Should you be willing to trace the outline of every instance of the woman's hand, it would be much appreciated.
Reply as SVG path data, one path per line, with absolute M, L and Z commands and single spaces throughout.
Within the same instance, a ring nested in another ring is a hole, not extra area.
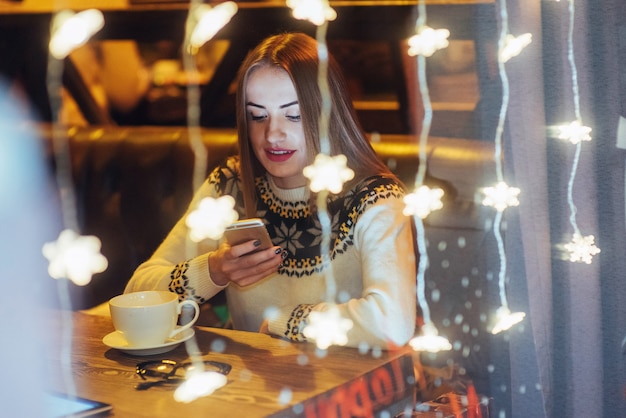
M 226 242 L 222 243 L 217 250 L 209 254 L 208 264 L 211 277 L 215 284 L 222 286 L 232 282 L 240 286 L 249 286 L 276 272 L 288 254 L 281 247 L 277 246 L 264 250 L 253 253 L 253 251 L 257 249 L 258 241 L 252 240 L 232 247 Z

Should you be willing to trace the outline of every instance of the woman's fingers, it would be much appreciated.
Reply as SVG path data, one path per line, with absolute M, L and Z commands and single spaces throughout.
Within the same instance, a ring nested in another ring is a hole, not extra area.
M 224 285 L 230 282 L 236 283 L 240 286 L 248 286 L 276 272 L 282 263 L 287 254 L 281 247 L 277 246 L 264 250 L 255 252 L 257 245 L 255 241 L 250 241 L 232 247 L 227 244 L 223 244 L 218 250 L 209 255 L 209 267 L 211 276 L 214 282 L 219 285 Z

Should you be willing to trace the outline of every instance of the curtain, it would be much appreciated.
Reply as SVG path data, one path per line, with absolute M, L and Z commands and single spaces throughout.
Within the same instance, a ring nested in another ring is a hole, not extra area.
M 507 333 L 511 381 L 495 381 L 492 388 L 496 406 L 495 416 L 532 417 L 626 417 L 626 383 L 622 342 L 626 333 L 626 246 L 624 184 L 624 152 L 617 147 L 617 127 L 626 98 L 623 80 L 626 66 L 626 7 L 621 0 L 527 1 L 507 1 L 510 33 L 516 36 L 530 31 L 534 42 L 506 65 L 511 91 L 505 138 L 506 182 L 522 189 L 519 207 L 507 210 L 506 251 L 508 255 L 508 287 L 511 310 L 527 312 L 525 321 Z M 575 121 L 577 100 L 584 125 L 592 128 L 592 142 L 583 142 L 575 171 L 576 145 L 548 137 L 546 127 Z M 601 253 L 594 256 L 591 264 L 569 261 L 560 249 L 562 244 L 571 240 L 574 230 L 572 218 L 584 236 L 593 235 Z M 569 34 L 570 18 L 575 23 L 571 38 Z M 511 401 L 497 403 L 498 396 Z

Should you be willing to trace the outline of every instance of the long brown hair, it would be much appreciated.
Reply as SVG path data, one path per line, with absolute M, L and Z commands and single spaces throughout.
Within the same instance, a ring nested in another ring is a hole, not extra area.
M 320 150 L 319 127 L 319 119 L 321 112 L 321 96 L 318 85 L 318 65 L 317 42 L 311 37 L 303 33 L 284 33 L 267 38 L 250 51 L 239 69 L 236 107 L 239 150 L 240 150 L 242 189 L 246 214 L 250 218 L 256 213 L 255 178 L 267 172 L 254 154 L 248 134 L 245 91 L 250 72 L 261 66 L 275 66 L 285 70 L 293 82 L 298 98 L 309 161 L 311 163 Z M 329 135 L 331 155 L 343 154 L 347 157 L 348 165 L 355 173 L 354 179 L 348 184 L 344 185 L 344 190 L 372 175 L 385 175 L 396 178 L 376 155 L 358 121 L 343 74 L 333 57 L 329 55 L 329 62 L 327 75 L 331 100 L 331 108 L 329 124 Z

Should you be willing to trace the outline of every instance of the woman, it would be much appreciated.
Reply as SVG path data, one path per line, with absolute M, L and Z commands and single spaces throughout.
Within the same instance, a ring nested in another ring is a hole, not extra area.
M 305 34 L 291 33 L 269 37 L 248 54 L 238 73 L 237 110 L 239 156 L 231 158 L 213 171 L 193 199 L 189 212 L 206 196 L 233 195 L 240 218 L 262 217 L 275 246 L 255 253 L 257 242 L 251 241 L 232 246 L 222 241 L 205 240 L 189 252 L 188 231 L 183 217 L 149 260 L 139 266 L 126 288 L 126 292 L 150 289 L 166 289 L 203 303 L 225 288 L 233 326 L 237 329 L 266 332 L 296 341 L 304 341 L 303 329 L 310 312 L 327 310 L 325 279 L 320 256 L 321 229 L 303 168 L 311 164 L 320 150 L 318 123 L 322 99 L 317 84 L 317 43 Z M 403 193 L 401 184 L 377 157 L 358 124 L 344 80 L 335 62 L 330 58 L 328 76 L 332 105 L 329 127 L 331 155 L 344 154 L 356 176 L 344 186 L 342 194 L 329 197 L 328 210 L 332 220 L 331 263 L 337 289 L 336 305 L 343 317 L 352 320 L 354 326 L 348 332 L 348 345 L 388 348 L 404 345 L 414 333 L 416 312 L 415 265 L 410 219 L 402 215 Z

